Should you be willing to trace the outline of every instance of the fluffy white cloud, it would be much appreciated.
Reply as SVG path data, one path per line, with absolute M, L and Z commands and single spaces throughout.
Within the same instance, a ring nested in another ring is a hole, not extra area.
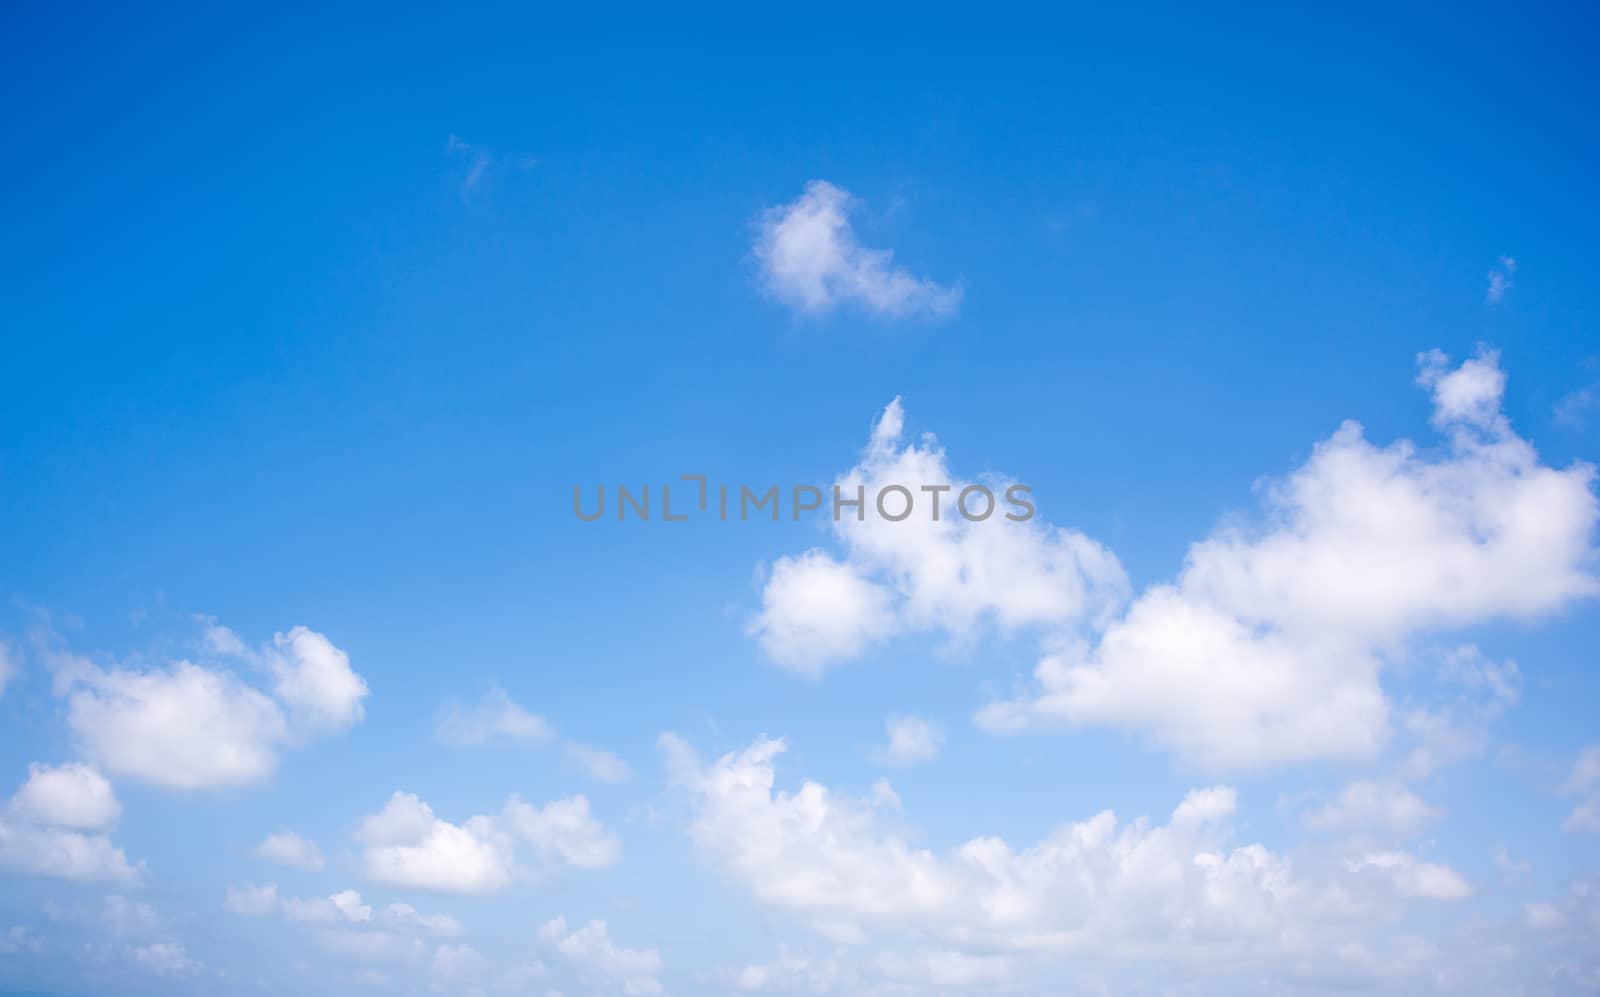
M 136 672 L 122 670 L 94 671 L 82 677 L 82 683 L 68 698 L 68 721 L 84 752 L 107 770 L 171 789 L 188 789 L 245 784 L 262 780 L 275 769 L 277 750 L 289 737 L 282 712 L 273 700 L 230 675 L 182 661 L 169 669 Z
M 493 817 L 475 816 L 459 826 L 435 817 L 430 807 L 413 794 L 396 792 L 380 813 L 364 818 L 356 837 L 365 846 L 364 859 L 367 878 L 376 883 L 456 893 L 491 893 L 510 883 L 514 865 L 514 843 Z
M 315 843 L 289 830 L 285 829 L 268 835 L 255 849 L 255 854 L 259 857 L 278 864 L 306 871 L 319 871 L 325 867 L 325 861 L 320 849 Z
M 581 868 L 597 868 L 612 865 L 620 858 L 620 842 L 590 813 L 587 798 L 577 796 L 534 807 L 512 795 L 499 814 L 475 816 L 458 825 L 441 819 L 414 794 L 395 792 L 382 811 L 364 819 L 355 837 L 363 844 L 366 875 L 372 882 L 445 892 L 472 894 L 492 893 L 508 885 L 519 871 L 516 854 L 518 842 L 531 846 L 544 868 L 563 865 Z
M 780 558 L 772 567 L 762 592 L 762 610 L 750 627 L 768 655 L 780 664 L 804 673 L 819 674 L 827 665 L 859 655 L 866 647 L 896 630 L 896 624 L 890 594 L 863 575 L 855 566 L 835 560 L 822 550 L 811 550 L 797 556 Z
M 603 868 L 613 865 L 620 859 L 621 842 L 592 815 L 586 797 L 579 796 L 553 801 L 542 807 L 534 807 L 514 796 L 506 803 L 501 820 L 512 833 L 547 857 L 577 868 Z
M 287 633 L 275 635 L 271 646 L 264 651 L 265 662 L 277 681 L 274 690 L 277 697 L 289 710 L 291 719 L 313 732 L 344 730 L 360 721 L 365 713 L 361 701 L 369 694 L 365 680 L 350 667 L 348 655 L 329 641 L 325 636 L 304 626 L 297 626 Z
M 114 824 L 121 814 L 121 808 L 108 781 L 93 767 L 82 764 L 66 764 L 59 766 L 32 764 L 29 768 L 29 778 L 12 799 L 9 809 L 20 817 L 37 823 L 81 830 L 98 830 Z
M 569 930 L 564 917 L 557 917 L 540 927 L 538 934 L 540 939 L 578 967 L 599 975 L 614 985 L 620 984 L 621 992 L 629 997 L 647 997 L 665 992 L 656 978 L 662 970 L 662 961 L 656 949 L 628 949 L 617 946 L 610 937 L 606 922 L 594 919 L 583 927 Z
M 122 809 L 104 778 L 92 768 L 79 765 L 48 766 L 31 764 L 29 778 L 0 812 L 0 870 L 27 875 L 135 886 L 142 880 L 141 869 L 130 864 L 122 850 L 104 833 L 117 819 Z
M 786 667 L 811 674 L 856 655 L 874 642 L 904 632 L 935 631 L 964 642 L 988 624 L 1006 631 L 1024 627 L 1064 627 L 1102 616 L 1126 599 L 1127 579 L 1115 556 L 1080 533 L 1012 520 L 998 513 L 980 521 L 965 519 L 953 506 L 970 482 L 953 476 L 942 448 L 927 434 L 919 443 L 904 443 L 904 411 L 895 398 L 876 421 L 861 460 L 833 483 L 841 497 L 864 495 L 869 504 L 889 485 L 907 489 L 920 505 L 909 518 L 895 522 L 870 513 L 858 518 L 847 509 L 831 526 L 844 552 L 840 559 L 818 549 L 778 560 L 770 569 L 762 594 L 762 608 L 749 627 L 769 656 Z M 999 496 L 1014 482 L 992 479 L 986 487 Z
M 793 793 L 775 789 L 774 760 L 784 747 L 781 741 L 763 740 L 704 764 L 678 738 L 664 734 L 662 744 L 675 780 L 690 799 L 690 834 L 707 860 L 764 904 L 802 916 L 827 936 L 861 941 L 872 932 L 899 937 L 910 931 L 962 956 L 920 966 L 919 979 L 985 978 L 1009 972 L 1005 961 L 983 955 L 1081 953 L 1112 959 L 1163 959 L 1225 967 L 1240 959 L 1283 968 L 1327 956 L 1372 918 L 1384 919 L 1405 898 L 1448 900 L 1463 897 L 1469 888 L 1454 870 L 1398 852 L 1338 856 L 1311 852 L 1293 857 L 1256 844 L 1230 845 L 1237 794 L 1226 786 L 1189 792 L 1164 826 L 1141 819 L 1122 823 L 1110 812 L 1062 825 L 1031 847 L 1017 849 L 998 837 L 975 837 L 945 854 L 915 846 L 893 827 L 877 801 L 851 799 L 809 780 Z M 923 961 L 903 954 L 905 968 Z
M 893 263 L 891 251 L 865 248 L 858 242 L 848 217 L 855 201 L 845 190 L 819 179 L 808 183 L 799 200 L 767 210 L 761 219 L 754 251 L 766 290 L 774 298 L 804 314 L 822 315 L 842 305 L 854 305 L 880 317 L 895 318 L 919 315 L 938 317 L 953 313 L 961 302 L 961 289 L 918 278 Z
M 552 736 L 553 731 L 545 720 L 516 703 L 502 689 L 494 688 L 475 707 L 453 702 L 446 703 L 441 712 L 436 732 L 439 741 L 459 746 L 480 746 L 496 738 L 523 741 L 542 741 Z
M 893 716 L 886 721 L 887 743 L 881 751 L 882 760 L 890 764 L 903 765 L 929 761 L 937 756 L 943 741 L 943 731 L 935 724 L 922 718 L 913 716 Z
M 1267 513 L 1256 527 L 1228 526 L 1192 547 L 1177 581 L 1150 588 L 1094 640 L 1068 639 L 1038 664 L 1036 690 L 1020 699 L 992 704 L 977 715 L 980 724 L 999 732 L 1064 723 L 1111 723 L 1136 727 L 1204 765 L 1219 767 L 1373 755 L 1387 737 L 1390 706 L 1378 681 L 1385 654 L 1417 634 L 1505 618 L 1530 620 L 1597 592 L 1592 537 L 1599 510 L 1592 488 L 1594 467 L 1580 463 L 1562 470 L 1546 466 L 1499 412 L 1504 380 L 1495 354 L 1486 352 L 1452 369 L 1440 353 L 1425 354 L 1419 381 L 1433 392 L 1435 424 L 1445 436 L 1439 449 L 1425 452 L 1406 440 L 1378 448 L 1350 421 L 1316 447 L 1307 465 L 1265 488 Z
M 1305 815 L 1304 822 L 1312 830 L 1352 834 L 1384 833 L 1405 836 L 1414 835 L 1439 813 L 1414 793 L 1398 784 L 1358 780 L 1345 786 L 1335 799 Z
M 181 660 L 166 668 L 145 669 L 101 668 L 73 655 L 53 655 L 58 689 L 68 698 L 68 723 L 86 755 L 108 771 L 179 791 L 259 782 L 274 772 L 279 751 L 316 734 L 340 729 L 359 720 L 366 683 L 350 669 L 347 657 L 320 634 L 300 626 L 278 637 L 259 654 L 251 654 L 231 631 L 211 624 L 204 643 L 211 653 L 233 652 L 251 667 L 265 667 L 277 680 L 272 697 L 229 672 Z

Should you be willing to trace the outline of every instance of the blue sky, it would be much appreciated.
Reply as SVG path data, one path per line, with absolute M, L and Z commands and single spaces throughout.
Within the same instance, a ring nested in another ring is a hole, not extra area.
M 1565 993 L 1600 988 L 1600 759 L 1595 461 L 1600 458 L 1600 338 L 1596 338 L 1593 16 L 1572 6 L 1296 13 L 1266 6 L 1221 12 L 1075 10 L 1027 17 L 932 11 L 646 14 L 509 11 L 237 15 L 9 9 L 4 16 L 4 342 L 0 410 L 0 992 L 61 994 L 1254 992 Z M 1028 523 L 802 518 L 580 522 L 572 489 L 674 485 L 687 473 L 732 486 L 1025 483 L 1038 511 Z

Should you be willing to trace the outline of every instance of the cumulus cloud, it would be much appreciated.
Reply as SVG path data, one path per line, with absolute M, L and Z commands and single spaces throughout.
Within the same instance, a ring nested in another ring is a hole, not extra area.
M 99 830 L 114 824 L 120 816 L 121 809 L 110 784 L 99 771 L 88 765 L 71 763 L 58 766 L 35 764 L 29 765 L 29 778 L 12 799 L 9 809 L 18 816 L 36 823 L 80 830 Z
M 140 884 L 142 869 L 129 863 L 123 851 L 114 845 L 106 832 L 120 816 L 121 808 L 104 776 L 88 766 L 69 764 L 55 767 L 36 764 L 30 766 L 28 779 L 0 812 L 0 870 L 27 875 L 130 886 Z
M 777 300 L 803 314 L 822 315 L 846 304 L 885 318 L 916 316 L 942 317 L 954 313 L 963 295 L 959 286 L 945 286 L 914 275 L 894 264 L 891 250 L 865 248 L 858 241 L 849 218 L 856 202 L 847 192 L 825 181 L 813 180 L 796 201 L 767 210 L 761 218 L 754 250 L 766 291 Z
M 542 925 L 538 932 L 539 939 L 581 970 L 597 975 L 609 986 L 620 986 L 620 992 L 628 997 L 647 997 L 665 993 L 657 977 L 662 972 L 662 961 L 656 949 L 631 949 L 620 947 L 611 939 L 606 921 L 592 920 L 581 928 L 569 929 L 565 918 L 559 916 Z
M 1514 432 L 1499 408 L 1505 381 L 1494 352 L 1484 352 L 1454 368 L 1437 352 L 1423 355 L 1419 380 L 1433 394 L 1433 422 L 1444 437 L 1438 449 L 1428 452 L 1407 441 L 1376 447 L 1352 421 L 1317 446 L 1308 462 L 1286 478 L 1265 485 L 1265 514 L 1254 526 L 1229 525 L 1192 547 L 1177 581 L 1151 587 L 1094 639 L 1066 638 L 1035 669 L 1036 690 L 1020 698 L 992 704 L 978 714 L 979 723 L 996 732 L 1067 723 L 1109 723 L 1136 727 L 1205 766 L 1228 767 L 1318 758 L 1371 757 L 1388 734 L 1390 704 L 1378 682 L 1385 655 L 1419 634 L 1503 619 L 1532 620 L 1595 593 L 1593 529 L 1598 517 L 1591 464 L 1551 468 Z
M 321 634 L 301 625 L 284 634 L 277 634 L 265 654 L 266 663 L 277 681 L 274 689 L 277 699 L 289 709 L 291 720 L 298 720 L 307 728 L 318 733 L 345 729 L 360 721 L 365 713 L 361 702 L 369 692 L 365 680 L 351 669 L 348 656 Z
M 944 732 L 935 724 L 922 718 L 913 716 L 893 716 L 886 721 L 887 741 L 879 756 L 887 764 L 904 765 L 933 760 L 937 755 L 943 742 Z
M 365 846 L 364 861 L 367 877 L 375 883 L 465 894 L 493 893 L 511 882 L 514 860 L 514 844 L 495 818 L 478 815 L 459 825 L 437 818 L 429 806 L 413 794 L 396 792 L 380 812 L 364 819 L 355 837 Z
M 613 753 L 601 748 L 569 740 L 565 746 L 566 755 L 587 774 L 599 782 L 616 783 L 626 781 L 631 775 L 631 770 L 627 763 Z
M 708 862 L 766 906 L 802 917 L 829 938 L 918 937 L 936 949 L 954 949 L 969 956 L 1080 953 L 1115 959 L 1161 959 L 1225 967 L 1246 956 L 1256 965 L 1294 965 L 1328 956 L 1372 919 L 1385 919 L 1403 899 L 1450 900 L 1464 896 L 1469 888 L 1455 871 L 1402 852 L 1294 855 L 1231 841 L 1238 794 L 1229 786 L 1207 787 L 1188 792 L 1165 824 L 1120 820 L 1110 811 L 1057 827 L 1034 845 L 1019 848 L 996 836 L 977 837 L 944 853 L 916 846 L 887 820 L 877 800 L 846 797 L 810 780 L 791 792 L 776 788 L 775 761 L 786 745 L 766 738 L 706 764 L 672 734 L 661 740 L 674 781 L 689 799 L 689 833 Z M 946 979 L 962 975 L 961 965 L 978 977 L 1001 973 L 1003 961 L 945 959 Z M 924 964 L 919 978 L 938 979 L 938 967 Z
M 250 652 L 234 633 L 212 623 L 206 628 L 205 647 L 209 653 L 231 656 L 252 670 L 268 672 L 276 681 L 269 695 L 232 672 L 181 660 L 161 669 L 101 668 L 80 657 L 57 653 L 51 655 L 58 691 L 68 699 L 68 723 L 84 753 L 105 770 L 169 789 L 186 790 L 250 784 L 263 780 L 275 770 L 279 752 L 315 736 L 342 729 L 360 720 L 367 684 L 351 670 L 347 656 L 320 634 L 301 626 L 277 636 L 259 652 Z
M 904 409 L 898 397 L 879 415 L 860 460 L 833 483 L 842 496 L 875 496 L 888 485 L 904 487 L 927 507 L 898 523 L 875 516 L 843 515 L 830 525 L 842 555 L 816 550 L 780 559 L 771 566 L 761 596 L 762 607 L 748 629 L 778 664 L 812 676 L 892 635 L 932 631 L 964 643 L 988 626 L 1007 632 L 1025 627 L 1065 627 L 1104 615 L 1127 597 L 1127 578 L 1113 554 L 1078 532 L 993 516 L 977 522 L 956 514 L 951 504 L 971 482 L 952 474 L 945 452 L 929 434 L 913 444 L 904 441 Z M 993 479 L 986 485 L 998 496 L 1015 482 Z M 941 502 L 939 519 L 932 515 L 934 501 Z
M 255 854 L 259 857 L 278 864 L 310 872 L 319 871 L 325 867 L 325 861 L 320 849 L 315 843 L 289 830 L 285 829 L 268 835 L 255 849 Z
M 508 885 L 518 873 L 517 850 L 519 843 L 530 847 L 539 860 L 539 868 L 561 867 L 600 868 L 614 864 L 620 857 L 621 844 L 590 812 L 587 799 L 580 795 L 535 807 L 512 795 L 499 814 L 474 816 L 458 825 L 437 817 L 429 806 L 414 794 L 396 792 L 380 812 L 363 819 L 355 838 L 364 846 L 363 860 L 368 879 L 377 883 L 451 893 L 478 894 L 494 893 Z

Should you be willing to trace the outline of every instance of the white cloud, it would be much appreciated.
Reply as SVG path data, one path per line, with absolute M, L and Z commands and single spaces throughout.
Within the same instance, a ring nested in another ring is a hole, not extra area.
M 1438 816 L 1438 812 L 1410 790 L 1397 784 L 1358 780 L 1347 785 L 1333 801 L 1305 815 L 1304 822 L 1311 830 L 1352 834 L 1385 833 L 1404 837 L 1414 835 L 1431 820 Z
M 1228 526 L 1192 547 L 1177 582 L 1151 587 L 1094 641 L 1068 639 L 1039 663 L 1034 693 L 984 708 L 977 720 L 994 732 L 1065 723 L 1110 723 L 1137 727 L 1203 765 L 1222 768 L 1317 758 L 1371 757 L 1387 737 L 1390 707 L 1378 681 L 1385 655 L 1416 634 L 1503 619 L 1530 620 L 1597 592 L 1592 535 L 1597 518 L 1593 467 L 1579 462 L 1562 471 L 1542 464 L 1530 444 L 1514 434 L 1498 407 L 1505 382 L 1494 353 L 1484 353 L 1452 370 L 1437 352 L 1423 356 L 1420 381 L 1434 393 L 1434 424 L 1446 435 L 1441 449 L 1427 453 L 1406 440 L 1380 449 L 1365 440 L 1357 424 L 1347 422 L 1289 477 L 1265 486 L 1267 513 L 1256 527 Z
M 1325 958 L 1374 919 L 1387 918 L 1405 898 L 1448 900 L 1463 897 L 1469 888 L 1454 870 L 1398 852 L 1339 857 L 1314 851 L 1292 857 L 1255 844 L 1230 844 L 1237 793 L 1225 785 L 1194 790 L 1181 801 L 1164 826 L 1141 819 L 1122 823 L 1110 811 L 1057 827 L 1036 844 L 1019 850 L 997 836 L 976 837 L 943 854 L 915 846 L 888 823 L 876 802 L 841 796 L 809 780 L 792 792 L 775 789 L 774 762 L 784 743 L 767 739 L 703 764 L 681 740 L 665 734 L 661 743 L 674 779 L 690 801 L 689 833 L 708 862 L 767 906 L 801 916 L 829 937 L 915 936 L 974 956 L 973 947 L 999 955 L 1073 952 L 1120 960 L 1164 959 L 1226 967 L 1245 957 L 1255 966 Z M 947 977 L 1000 975 L 1004 960 L 951 958 L 945 962 Z M 925 964 L 922 978 L 936 978 L 940 971 Z
M 1508 256 L 1501 255 L 1488 274 L 1488 284 L 1485 298 L 1489 304 L 1500 304 L 1513 284 L 1512 278 L 1517 268 L 1516 260 Z
M 1525 905 L 1525 920 L 1528 926 L 1539 930 L 1560 928 L 1565 924 L 1566 918 L 1559 908 L 1552 904 L 1545 902 L 1538 902 Z
M 547 741 L 555 736 L 555 730 L 544 718 L 531 712 L 513 700 L 501 689 L 493 687 L 479 704 L 468 706 L 452 701 L 446 703 L 441 710 L 435 736 L 442 742 L 459 747 L 483 746 L 497 739 L 535 743 Z M 604 749 L 572 740 L 563 742 L 563 749 L 568 758 L 596 780 L 613 783 L 624 781 L 632 775 L 628 765 L 616 755 Z
M 615 864 L 620 858 L 621 842 L 592 815 L 586 797 L 579 796 L 553 801 L 540 808 L 525 803 L 514 795 L 503 809 L 502 822 L 517 837 L 529 843 L 542 854 L 576 868 L 604 868 Z
M 517 843 L 529 844 L 540 860 L 539 868 L 557 867 L 598 868 L 614 864 L 620 857 L 621 843 L 590 813 L 587 798 L 577 796 L 534 807 L 512 795 L 499 814 L 474 816 L 459 825 L 437 818 L 429 806 L 413 794 L 396 792 L 382 811 L 364 819 L 355 837 L 365 846 L 363 857 L 367 878 L 376 883 L 445 892 L 476 894 L 494 893 L 509 884 L 518 873 Z
M 7 641 L 0 639 L 0 696 L 3 696 L 9 683 L 15 678 L 19 671 L 18 667 L 14 659 L 12 648 Z
M 484 976 L 489 967 L 489 961 L 469 945 L 462 944 L 437 946 L 431 963 L 430 974 L 435 988 L 458 988 L 471 987 Z
M 395 924 L 414 927 L 435 934 L 447 937 L 459 936 L 465 929 L 459 920 L 447 914 L 423 915 L 409 904 L 397 902 L 389 904 L 384 913 L 385 919 Z
M 774 298 L 804 314 L 823 315 L 842 305 L 853 305 L 879 317 L 896 318 L 921 315 L 940 317 L 954 313 L 962 298 L 962 289 L 916 277 L 894 264 L 892 251 L 866 248 L 858 243 L 849 219 L 855 200 L 845 191 L 823 180 L 810 181 L 801 196 L 794 202 L 770 209 L 762 216 L 754 250 L 765 289 Z
M 205 968 L 201 963 L 189 957 L 183 945 L 170 942 L 162 942 L 135 947 L 132 951 L 134 959 L 142 968 L 156 975 L 171 978 L 181 978 L 196 975 Z
M 1580 801 L 1562 824 L 1564 830 L 1600 833 L 1600 743 L 1583 749 L 1576 758 L 1572 771 L 1562 788 L 1566 794 L 1580 797 Z
M 861 460 L 833 483 L 843 497 L 865 496 L 868 504 L 887 486 L 899 485 L 923 503 L 909 518 L 896 522 L 847 510 L 831 524 L 835 540 L 844 548 L 842 559 L 817 549 L 776 561 L 762 592 L 762 609 L 749 627 L 767 654 L 783 666 L 811 675 L 855 656 L 875 642 L 899 633 L 937 631 L 958 642 L 970 640 L 986 625 L 1009 631 L 1025 627 L 1065 627 L 1101 617 L 1127 598 L 1127 578 L 1114 556 L 1079 532 L 1008 520 L 1001 514 L 971 522 L 952 509 L 968 482 L 953 476 L 942 448 L 927 434 L 917 443 L 904 443 L 904 410 L 896 398 L 877 419 Z M 1013 482 L 995 479 L 986 484 L 996 496 L 1003 495 Z
M 256 654 L 243 652 L 246 665 L 267 668 L 276 679 L 275 699 L 229 672 L 180 660 L 169 667 L 143 670 L 100 668 L 80 658 L 62 654 L 52 655 L 58 689 L 68 698 L 68 723 L 85 754 L 106 770 L 176 791 L 242 785 L 262 781 L 275 770 L 279 751 L 317 734 L 341 729 L 360 720 L 366 683 L 350 669 L 347 657 L 320 634 L 298 626 Z M 212 624 L 208 626 L 204 644 L 210 653 L 237 652 L 243 645 L 232 632 Z
M 593 920 L 583 927 L 569 930 L 564 917 L 556 917 L 542 926 L 537 933 L 540 939 L 578 967 L 591 971 L 620 984 L 622 993 L 631 997 L 646 997 L 664 992 L 657 978 L 662 970 L 662 961 L 656 949 L 629 949 L 619 947 L 611 940 L 605 920 Z
M 262 780 L 275 769 L 277 749 L 289 738 L 282 711 L 271 698 L 230 676 L 181 661 L 170 669 L 145 672 L 96 670 L 86 675 L 68 700 L 68 722 L 85 753 L 109 771 L 174 790 L 246 784 Z
M 279 906 L 285 918 L 293 922 L 320 924 L 338 924 L 342 923 L 363 924 L 372 921 L 372 907 L 363 902 L 360 894 L 356 891 L 347 889 L 323 898 L 294 899 L 286 898 L 281 901 Z
M 617 783 L 625 781 L 631 776 L 631 769 L 620 757 L 604 749 L 569 740 L 564 747 L 569 758 L 580 767 L 592 778 L 598 781 L 610 783 Z
M 134 938 L 152 935 L 161 931 L 163 924 L 161 917 L 152 905 L 132 900 L 119 894 L 110 894 L 105 897 L 102 914 L 105 925 L 110 934 L 118 938 Z
M 1459 900 L 1471 895 L 1471 887 L 1460 874 L 1447 866 L 1422 861 L 1407 853 L 1395 852 L 1368 853 L 1350 861 L 1351 870 L 1378 869 L 1391 877 L 1400 895 L 1409 898 L 1436 900 Z
M 892 633 L 896 626 L 889 593 L 865 577 L 859 569 L 814 549 L 797 556 L 780 558 L 772 567 L 762 594 L 762 611 L 749 628 L 759 639 L 764 651 L 781 665 L 809 674 L 819 674 L 829 664 L 857 656 L 868 646 Z
M 29 765 L 29 778 L 12 799 L 9 809 L 20 817 L 37 823 L 80 830 L 99 830 L 115 824 L 121 813 L 121 808 L 108 781 L 93 767 L 75 762 L 58 766 L 35 764 Z
M 276 886 L 271 884 L 264 886 L 250 884 L 242 887 L 227 889 L 223 906 L 225 911 L 247 916 L 265 916 L 278 911 L 280 900 Z
M 291 720 L 313 732 L 340 731 L 362 720 L 364 713 L 362 702 L 369 692 L 364 679 L 352 670 L 346 653 L 334 645 L 323 635 L 298 625 L 286 634 L 275 634 L 272 645 L 264 651 L 265 662 L 277 680 L 274 690 L 279 701 L 289 708 Z
M 138 885 L 142 878 L 141 869 L 130 864 L 125 855 L 104 832 L 116 821 L 122 809 L 102 775 L 85 765 L 51 766 L 31 765 L 29 778 L 0 812 L 0 870 L 27 875 L 66 879 L 79 882 L 101 882 L 127 886 Z
M 881 753 L 882 759 L 888 764 L 905 765 L 928 761 L 936 757 L 943 742 L 944 734 L 938 726 L 923 718 L 912 716 L 893 716 L 886 721 L 887 743 Z
M 501 689 L 493 688 L 477 706 L 467 706 L 454 702 L 446 703 L 441 712 L 436 735 L 441 742 L 458 746 L 481 746 L 497 738 L 535 742 L 548 739 L 554 733 L 547 722 L 515 702 Z
M 514 862 L 514 844 L 493 817 L 477 816 L 458 826 L 435 817 L 431 809 L 415 795 L 396 791 L 382 811 L 364 819 L 356 837 L 365 846 L 364 859 L 367 878 L 376 883 L 448 892 L 475 894 L 496 892 L 511 881 Z
M 255 854 L 259 857 L 284 866 L 313 872 L 322 870 L 325 866 L 325 860 L 318 846 L 314 842 L 286 829 L 268 835 L 255 849 Z

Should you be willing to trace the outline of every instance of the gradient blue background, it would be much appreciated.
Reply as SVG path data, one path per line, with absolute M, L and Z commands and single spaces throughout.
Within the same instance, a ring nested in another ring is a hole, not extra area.
M 0 218 L 0 629 L 20 634 L 45 612 L 76 649 L 152 653 L 192 635 L 191 615 L 211 614 L 256 642 L 300 622 L 329 634 L 373 686 L 363 726 L 285 757 L 273 783 L 257 790 L 173 796 L 118 783 L 127 810 L 118 842 L 160 872 L 147 896 L 180 916 L 208 961 L 269 968 L 282 957 L 217 912 L 221 884 L 253 877 L 249 848 L 279 823 L 334 843 L 398 788 L 419 792 L 443 815 L 482 812 L 514 789 L 535 800 L 584 788 L 628 849 L 620 872 L 557 880 L 546 891 L 453 905 L 480 937 L 524 938 L 548 916 L 609 916 L 616 929 L 678 950 L 766 952 L 763 922 L 749 902 L 696 867 L 686 840 L 643 816 L 662 789 L 653 741 L 671 728 L 718 752 L 763 732 L 791 737 L 793 771 L 859 791 L 876 776 L 859 762 L 890 711 L 959 716 L 1033 667 L 1031 645 L 995 643 L 951 661 L 907 640 L 812 684 L 765 664 L 742 628 L 757 602 L 756 565 L 819 540 L 814 524 L 578 524 L 569 512 L 573 484 L 660 482 L 691 471 L 751 484 L 825 480 L 850 463 L 878 409 L 903 395 L 913 431 L 934 430 L 964 474 L 999 468 L 1033 485 L 1044 519 L 1082 529 L 1116 550 L 1138 585 L 1167 577 L 1219 517 L 1251 506 L 1254 480 L 1295 466 L 1342 418 L 1358 418 L 1374 440 L 1428 436 L 1426 397 L 1411 386 L 1417 351 L 1495 345 L 1510 376 L 1508 413 L 1550 464 L 1600 458 L 1600 420 L 1558 422 L 1557 401 L 1600 379 L 1595 17 L 1583 4 L 1292 11 L 1275 6 L 1038 12 L 918 8 L 579 14 L 573 10 L 152 12 L 11 5 L 0 16 Z M 1517 759 L 1439 784 L 1454 836 L 1443 851 L 1467 874 L 1486 871 L 1492 842 L 1513 839 L 1553 885 L 1596 864 L 1592 845 L 1560 834 L 1556 782 L 1595 729 L 1597 620 L 1590 605 L 1534 630 L 1508 626 L 1468 635 L 1524 667 L 1523 703 L 1501 723 Z M 895 778 L 932 846 L 986 832 L 1031 839 L 1065 817 L 1165 812 L 1197 777 L 1132 737 L 1102 730 L 997 741 L 956 722 L 942 765 Z M 819 177 L 862 198 L 858 232 L 915 271 L 966 288 L 954 320 L 885 325 L 854 315 L 798 320 L 760 294 L 750 253 L 754 218 Z M 495 681 L 571 735 L 617 750 L 636 770 L 620 787 L 586 785 L 550 751 L 441 752 L 431 734 L 441 700 L 477 698 Z M 0 701 L 0 785 L 15 786 L 31 761 L 72 755 L 47 679 L 35 668 Z M 1272 801 L 1341 774 L 1317 765 L 1238 779 L 1250 828 L 1270 845 L 1291 821 Z M 61 887 L 6 880 L 0 920 L 34 910 Z M 1513 288 L 1498 306 L 1485 303 L 1486 273 L 1502 253 L 1519 261 Z M 72 966 L 0 984 L 83 987 Z M 479 177 L 451 135 L 495 158 Z

